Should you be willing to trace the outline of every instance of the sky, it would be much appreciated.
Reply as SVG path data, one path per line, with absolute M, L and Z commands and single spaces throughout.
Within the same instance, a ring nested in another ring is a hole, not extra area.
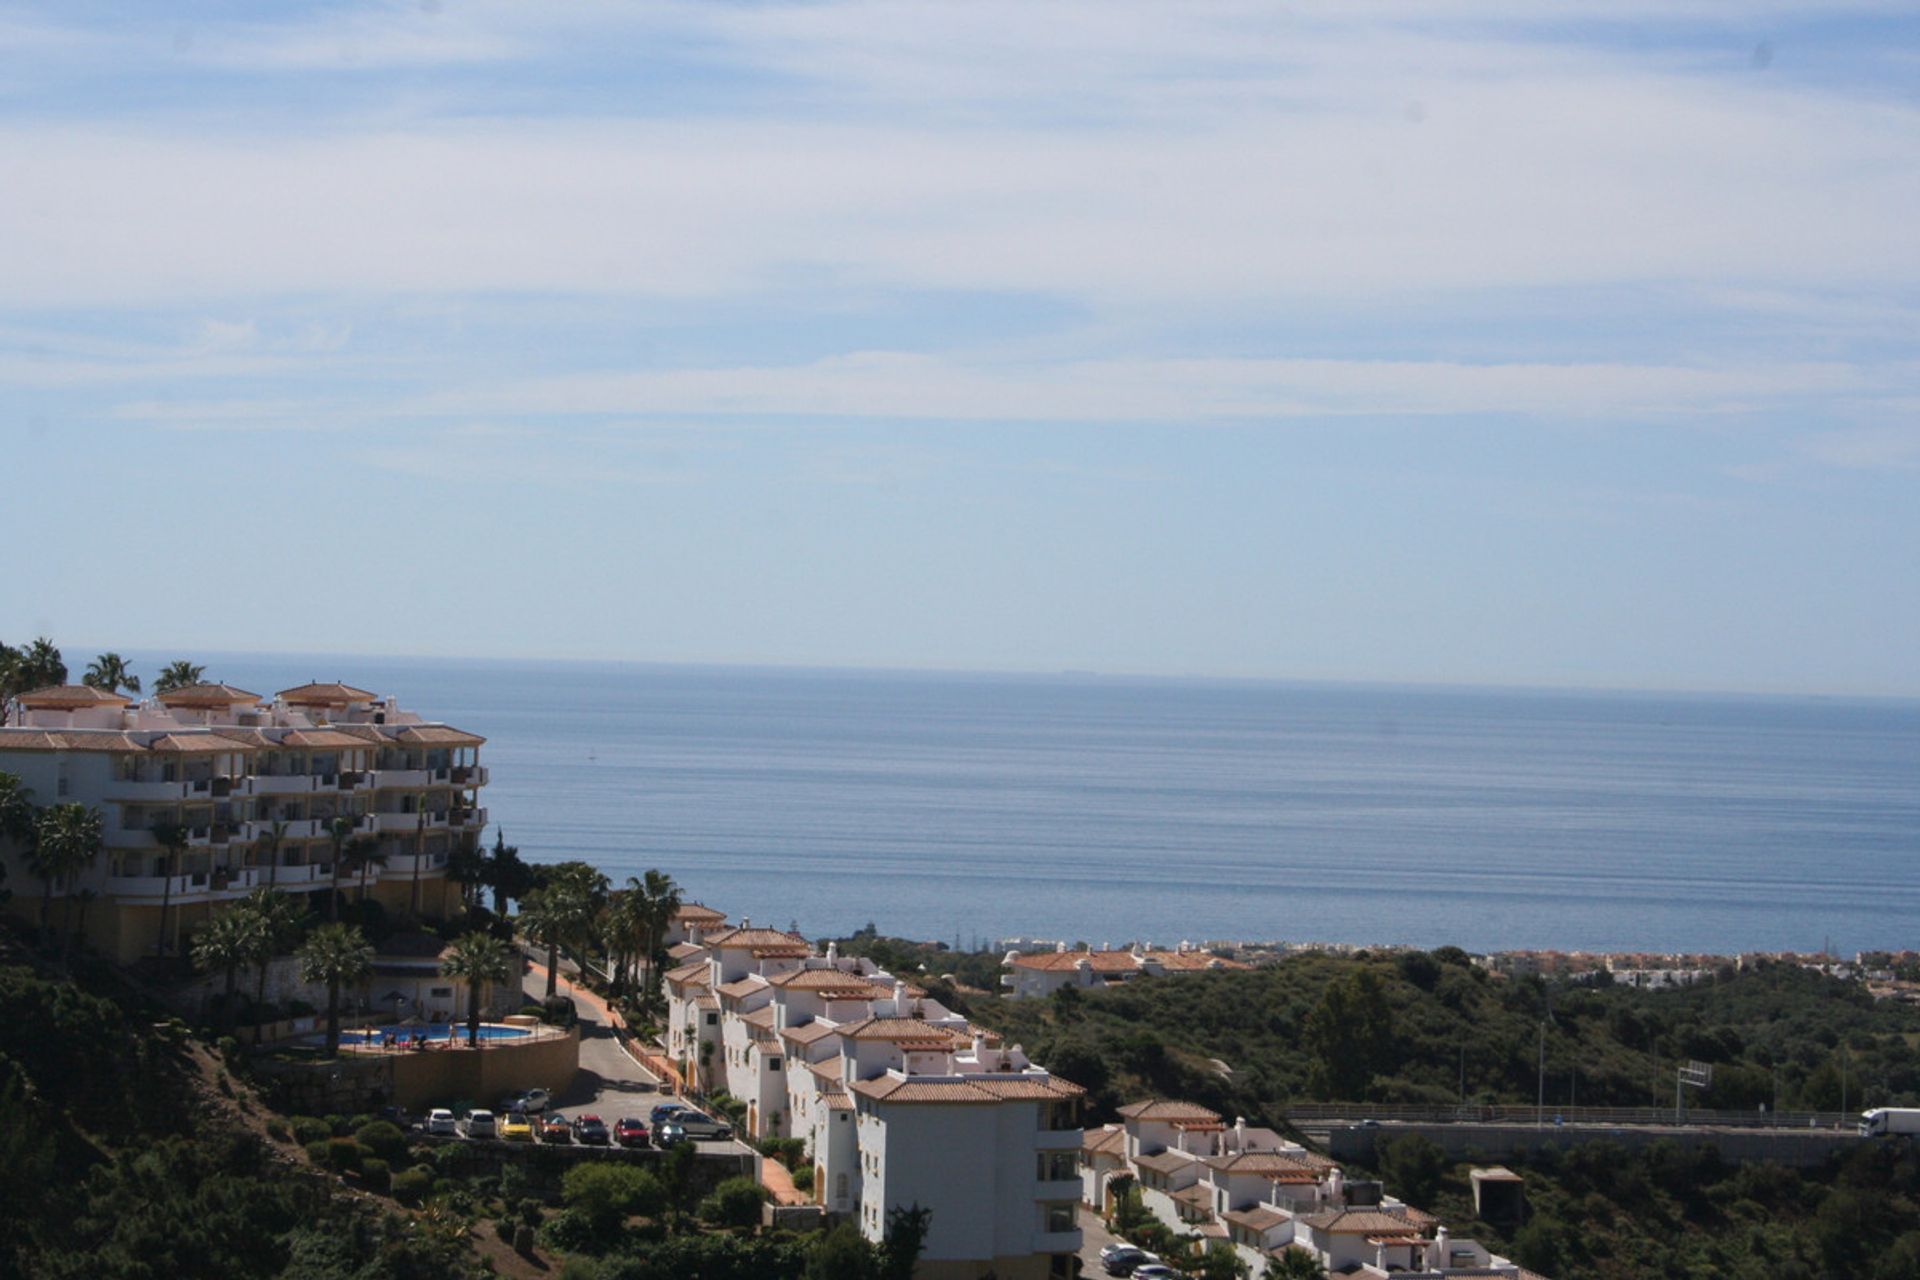
M 71 655 L 106 648 L 616 659 L 1920 695 L 1920 19 L 1909 0 L 1422 0 L 620 2 L 125 3 L 0 3 L 0 468 L 0 640 L 51 634 Z

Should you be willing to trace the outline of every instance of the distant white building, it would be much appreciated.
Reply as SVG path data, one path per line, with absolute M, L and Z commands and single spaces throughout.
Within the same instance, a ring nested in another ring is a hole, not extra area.
M 1038 998 L 1066 987 L 1088 988 L 1107 986 L 1146 976 L 1182 975 L 1210 971 L 1251 969 L 1245 962 L 1217 956 L 1183 944 L 1176 950 L 1128 949 L 1068 950 L 1062 943 L 1054 951 L 1009 952 L 1002 963 L 1008 972 L 1002 976 L 1002 984 L 1014 998 Z

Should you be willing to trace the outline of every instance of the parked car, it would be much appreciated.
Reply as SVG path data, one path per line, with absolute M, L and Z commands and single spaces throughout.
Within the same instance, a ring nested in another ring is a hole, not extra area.
M 555 1113 L 538 1117 L 536 1124 L 541 1142 L 568 1144 L 572 1142 L 572 1131 L 570 1123 L 565 1116 Z
M 665 1121 L 677 1114 L 694 1110 L 689 1105 L 679 1102 L 669 1102 L 655 1105 L 650 1111 L 650 1124 L 656 1129 Z
M 509 1114 L 503 1117 L 499 1126 L 499 1136 L 505 1141 L 533 1141 L 533 1121 L 523 1112 Z
M 573 1123 L 573 1139 L 584 1145 L 610 1145 L 610 1133 L 603 1120 L 596 1115 L 584 1114 L 575 1119 Z
M 686 1110 L 671 1117 L 670 1122 L 681 1130 L 688 1138 L 698 1140 L 729 1140 L 733 1135 L 732 1127 L 728 1122 L 711 1117 L 698 1111 Z
M 476 1109 L 467 1112 L 462 1122 L 462 1130 L 468 1139 L 490 1139 L 496 1137 L 496 1123 L 492 1111 Z
M 453 1111 L 447 1108 L 433 1108 L 429 1112 L 425 1122 L 426 1132 L 433 1135 L 457 1135 L 458 1125 Z
M 1157 1255 L 1133 1245 L 1123 1243 L 1109 1246 L 1102 1250 L 1101 1258 L 1104 1270 L 1111 1276 L 1132 1276 L 1138 1274 L 1140 1268 L 1158 1265 L 1162 1262 Z
M 411 1126 L 412 1120 L 405 1108 L 395 1105 L 388 1105 L 380 1108 L 376 1113 L 376 1117 L 390 1122 L 404 1130 Z
M 525 1092 L 520 1098 L 523 1110 L 530 1114 L 538 1115 L 544 1113 L 548 1109 L 550 1102 L 550 1094 L 546 1089 L 535 1088 Z
M 634 1117 L 623 1117 L 616 1122 L 613 1131 L 614 1142 L 623 1147 L 643 1147 L 648 1145 L 649 1131 L 645 1123 Z
M 1155 1262 L 1136 1266 L 1130 1274 L 1137 1280 L 1181 1280 L 1183 1273 L 1161 1263 Z
M 688 1136 L 672 1118 L 659 1123 L 653 1131 L 653 1144 L 664 1151 L 689 1141 Z

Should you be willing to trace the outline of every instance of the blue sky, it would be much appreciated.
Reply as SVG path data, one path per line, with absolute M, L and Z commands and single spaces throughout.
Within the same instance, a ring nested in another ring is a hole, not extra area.
M 1909 3 L 1272 2 L 409 3 L 0 5 L 0 539 L 11 548 L 0 638 L 48 631 L 71 649 L 312 650 L 1920 694 L 1920 22 Z

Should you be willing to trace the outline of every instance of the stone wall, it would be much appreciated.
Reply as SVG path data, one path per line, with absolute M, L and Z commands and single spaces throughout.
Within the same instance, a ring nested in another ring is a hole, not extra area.
M 1866 1140 L 1849 1131 L 1581 1126 L 1548 1126 L 1541 1128 L 1507 1125 L 1392 1123 L 1373 1128 L 1354 1126 L 1334 1129 L 1329 1133 L 1328 1152 L 1336 1160 L 1373 1164 L 1375 1143 L 1414 1132 L 1436 1143 L 1452 1159 L 1503 1159 L 1546 1148 L 1564 1149 L 1589 1142 L 1605 1141 L 1636 1150 L 1667 1139 L 1688 1147 L 1712 1145 L 1729 1164 L 1769 1161 L 1796 1168 L 1812 1168 Z

